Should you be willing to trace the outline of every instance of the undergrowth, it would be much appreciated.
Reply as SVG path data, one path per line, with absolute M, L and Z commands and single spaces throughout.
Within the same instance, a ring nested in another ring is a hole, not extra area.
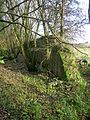
M 6 112 L 7 110 L 7 119 L 12 120 L 45 120 L 80 120 L 85 119 L 85 117 L 87 113 L 87 105 L 85 102 L 85 83 L 86 82 L 82 81 L 80 83 L 75 81 L 71 82 L 67 82 L 67 83 L 63 81 L 55 79 L 52 79 L 52 82 L 50 82 L 46 85 L 44 81 L 45 78 L 46 79 L 51 79 L 49 78 L 44 76 L 44 78 L 44 79 L 40 78 L 41 77 L 36 76 L 32 77 L 33 76 L 23 76 L 22 80 L 20 82 L 21 85 L 9 84 L 1 77 L 0 78 L 0 108 L 3 108 Z
M 81 76 L 77 68 L 78 67 L 74 65 L 76 64 L 72 62 L 72 65 L 70 66 L 72 60 L 67 63 L 67 61 L 64 61 L 64 64 L 66 72 L 68 79 L 68 81 L 61 80 L 57 78 L 51 78 L 46 75 L 47 74 L 33 75 L 23 75 L 20 72 L 19 77 L 20 75 L 19 79 L 17 79 L 18 75 L 18 73 L 13 73 L 13 72 L 9 70 L 9 72 L 13 75 L 11 79 L 7 77 L 5 78 L 4 79 L 5 72 L 4 75 L 0 73 L 0 108 L 2 108 L 7 113 L 6 118 L 6 120 L 85 120 L 87 115 L 89 114 L 89 104 L 87 104 L 86 97 L 87 93 L 86 86 L 86 82 Z M 70 56 L 67 56 L 67 59 L 70 58 Z M 65 56 L 62 55 L 63 60 Z M 7 81 L 7 79 L 10 79 L 10 80 Z M 8 69 L 6 69 L 7 70 L 8 72 Z

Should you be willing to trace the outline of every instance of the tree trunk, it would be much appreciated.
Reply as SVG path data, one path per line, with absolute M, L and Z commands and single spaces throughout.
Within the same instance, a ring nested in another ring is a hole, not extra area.
M 65 4 L 65 0 L 62 0 L 62 4 L 61 13 L 61 28 L 60 35 L 63 42 L 64 39 L 64 10 Z

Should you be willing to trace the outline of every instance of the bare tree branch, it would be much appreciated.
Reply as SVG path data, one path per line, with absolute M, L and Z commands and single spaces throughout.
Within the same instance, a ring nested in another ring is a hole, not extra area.
M 8 10 L 8 12 L 18 7 L 22 4 L 30 0 L 25 0 L 21 2 Z

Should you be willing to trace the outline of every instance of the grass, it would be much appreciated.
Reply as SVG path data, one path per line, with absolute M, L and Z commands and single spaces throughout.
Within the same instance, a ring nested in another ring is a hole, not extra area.
M 25 75 L 20 72 L 9 70 L 11 69 L 4 66 L 5 65 L 0 65 L 0 108 L 4 111 L 6 112 L 5 116 L 2 115 L 2 117 L 6 117 L 7 120 L 51 120 L 78 120 L 85 117 L 85 105 L 83 99 L 82 101 L 82 97 L 80 97 L 76 88 L 77 88 L 77 84 L 74 82 L 75 83 L 70 83 L 68 84 L 62 81 L 55 79 L 50 80 L 50 81 L 47 85 L 46 83 L 50 78 L 47 76 L 43 74 L 34 75 L 30 74 L 25 74 Z M 2 111 L 1 115 L 3 113 Z
M 68 82 L 65 82 L 56 78 L 51 78 L 46 74 L 38 74 L 28 73 L 28 71 L 24 68 L 25 66 L 22 68 L 23 65 L 19 63 L 15 63 L 14 61 L 5 61 L 5 64 L 0 65 L 0 119 L 5 120 L 3 119 L 10 120 L 86 120 L 86 116 L 89 116 L 89 101 L 88 97 L 89 93 L 86 88 L 85 84 L 86 82 L 85 80 L 87 78 L 87 74 L 90 71 L 89 66 L 82 67 L 82 69 L 80 69 L 81 74 L 85 79 L 81 79 L 81 77 L 79 77 L 80 73 L 78 71 L 77 79 L 73 79 Z M 74 78 L 75 74 L 73 73 L 71 77 L 72 78 Z M 89 75 L 88 78 L 89 80 Z
M 86 90 L 86 98 L 85 96 L 87 106 L 87 110 L 88 112 L 87 113 L 89 117 L 88 119 L 90 119 L 90 46 L 88 47 L 87 47 L 83 45 L 84 46 L 78 46 L 78 49 L 85 54 L 82 54 L 79 52 L 75 50 L 75 55 L 77 59 L 83 59 L 83 58 L 87 60 L 88 61 L 88 65 L 79 66 L 79 70 L 82 77 L 87 81 L 87 83 L 86 87 L 87 85 Z M 86 54 L 87 54 L 88 55 L 84 55 Z

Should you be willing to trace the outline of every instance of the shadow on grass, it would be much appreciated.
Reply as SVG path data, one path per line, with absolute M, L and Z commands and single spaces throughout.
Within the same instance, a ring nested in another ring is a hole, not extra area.
M 24 58 L 19 58 L 19 60 L 18 61 L 12 60 L 5 60 L 5 64 L 3 64 L 4 68 L 6 68 L 8 70 L 14 71 L 16 73 L 20 73 L 25 76 L 30 77 L 34 77 L 39 79 L 39 78 L 43 80 L 45 84 L 49 84 L 48 83 L 53 81 L 53 78 L 55 78 L 55 75 L 50 73 L 44 72 L 29 72 L 27 67 L 24 61 Z

